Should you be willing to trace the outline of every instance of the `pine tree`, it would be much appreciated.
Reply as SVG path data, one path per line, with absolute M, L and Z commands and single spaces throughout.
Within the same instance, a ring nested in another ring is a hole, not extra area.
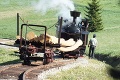
M 92 2 L 87 4 L 89 5 L 87 6 L 86 7 L 87 10 L 85 10 L 86 14 L 84 15 L 86 15 L 86 19 L 88 19 L 89 23 L 88 31 L 89 30 L 91 32 L 96 32 L 102 30 L 103 28 L 101 16 L 101 9 L 99 3 L 100 2 L 96 0 L 92 0 Z

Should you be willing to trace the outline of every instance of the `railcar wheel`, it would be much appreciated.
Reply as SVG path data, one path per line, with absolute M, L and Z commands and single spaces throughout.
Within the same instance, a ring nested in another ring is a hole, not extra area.
M 43 65 L 47 64 L 46 63 L 46 59 L 43 59 Z
M 21 56 L 23 61 L 23 65 L 31 65 L 31 62 L 28 58 L 30 57 L 28 55 L 24 54 L 22 55 Z
M 31 65 L 31 61 L 29 60 L 24 60 L 23 65 Z

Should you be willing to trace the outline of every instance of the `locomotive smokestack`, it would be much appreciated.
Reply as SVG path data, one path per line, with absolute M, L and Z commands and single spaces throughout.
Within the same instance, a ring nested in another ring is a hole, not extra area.
M 74 11 L 70 11 L 70 13 L 73 18 L 73 22 L 77 23 L 75 22 L 77 21 L 75 21 L 77 17 L 79 17 L 81 12 Z

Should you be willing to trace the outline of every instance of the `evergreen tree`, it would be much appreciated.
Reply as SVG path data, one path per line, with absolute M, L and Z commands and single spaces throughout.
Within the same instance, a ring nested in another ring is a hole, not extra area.
M 92 0 L 92 2 L 87 4 L 89 5 L 87 6 L 86 7 L 86 11 L 85 9 L 86 15 L 85 13 L 86 16 L 86 20 L 87 18 L 89 22 L 89 26 L 88 29 L 90 32 L 94 32 L 102 30 L 103 28 L 101 16 L 101 9 L 99 3 L 100 2 L 96 0 Z

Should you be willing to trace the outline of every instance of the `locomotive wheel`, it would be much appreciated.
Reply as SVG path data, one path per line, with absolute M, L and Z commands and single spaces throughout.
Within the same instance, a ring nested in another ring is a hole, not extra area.
M 86 53 L 85 52 L 84 50 L 80 50 L 80 56 L 82 56 Z
M 79 54 L 76 54 L 75 57 L 76 60 L 79 56 Z

